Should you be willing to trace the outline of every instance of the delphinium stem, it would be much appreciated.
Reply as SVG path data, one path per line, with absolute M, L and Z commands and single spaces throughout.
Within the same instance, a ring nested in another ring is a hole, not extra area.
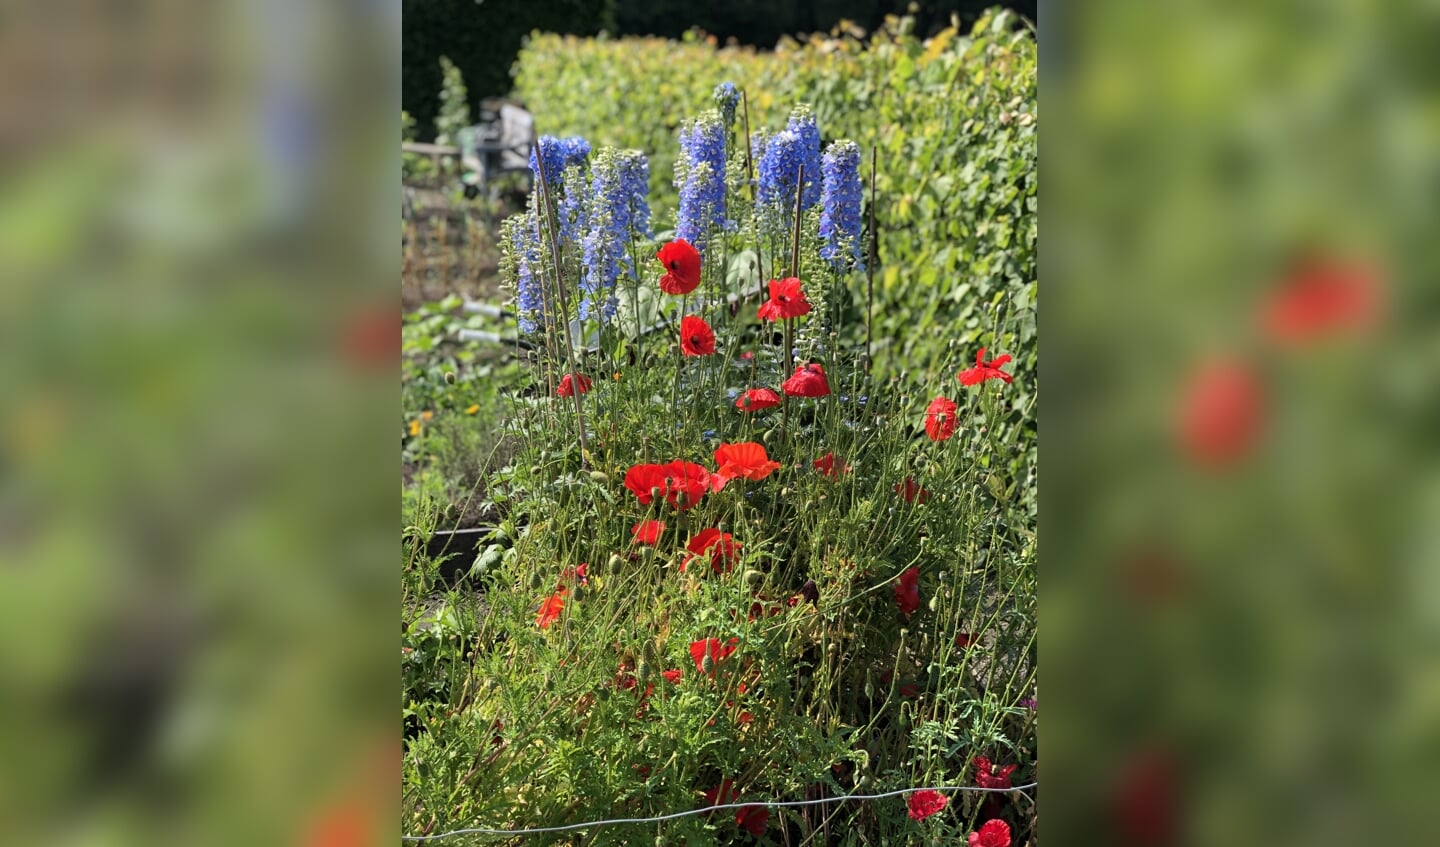
M 556 238 L 557 226 L 548 188 L 548 180 L 538 139 L 534 151 L 540 182 L 541 197 L 549 226 L 548 239 L 555 271 L 557 295 L 560 302 L 559 326 L 563 335 L 568 367 L 572 369 L 577 368 L 578 363 L 575 357 L 568 324 L 569 307 L 560 270 L 561 266 L 558 242 Z M 572 370 L 576 374 L 572 379 L 572 395 L 575 405 L 582 467 L 588 465 L 588 449 L 584 416 L 580 373 Z
M 876 180 L 878 148 L 872 147 L 872 164 L 870 178 L 870 197 L 869 222 L 870 248 L 866 270 L 867 275 L 866 322 L 866 355 L 865 364 L 867 376 L 870 372 L 871 364 L 872 324 L 873 306 L 873 288 L 875 268 L 878 258 L 878 234 L 876 228 Z

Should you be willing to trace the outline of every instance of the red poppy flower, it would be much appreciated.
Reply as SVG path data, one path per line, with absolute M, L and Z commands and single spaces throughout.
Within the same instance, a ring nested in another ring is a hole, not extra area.
M 714 331 L 702 318 L 687 315 L 682 319 L 680 329 L 682 353 L 687 356 L 700 356 L 713 354 L 716 348 Z
M 577 389 L 582 394 L 587 393 L 592 388 L 592 382 L 587 376 L 576 374 L 564 374 L 556 391 L 558 397 L 571 397 Z
M 758 316 L 762 320 L 775 321 L 797 317 L 809 313 L 811 309 L 811 305 L 806 298 L 801 288 L 801 281 L 797 278 L 792 277 L 781 280 L 770 280 L 769 285 L 769 299 L 759 307 Z
M 733 780 L 725 777 L 717 787 L 706 791 L 703 794 L 709 806 L 724 805 L 734 802 L 738 797 L 738 792 L 733 786 Z
M 1363 265 L 1310 260 L 1299 265 L 1288 277 L 1260 306 L 1261 328 L 1272 341 L 1283 346 L 1293 346 L 1316 341 L 1328 335 L 1362 331 L 1373 325 L 1380 308 L 1379 278 L 1376 269 Z
M 824 476 L 828 478 L 836 478 L 842 473 L 849 473 L 852 469 L 848 463 L 840 462 L 840 466 L 837 470 L 837 460 L 835 455 L 832 451 L 813 461 L 813 466 Z
M 703 665 L 704 659 L 708 656 L 714 665 L 718 665 L 732 654 L 737 648 L 739 638 L 732 638 L 723 644 L 718 638 L 709 638 L 690 643 L 690 651 L 698 672 L 705 673 Z M 714 672 L 713 668 L 707 675 L 713 678 Z
M 898 483 L 892 488 L 908 503 L 920 504 L 922 505 L 928 501 L 930 492 L 914 482 L 912 478 L 907 477 L 902 484 Z
M 987 361 L 983 358 L 988 348 L 982 347 L 977 353 L 975 366 L 959 373 L 958 378 L 963 385 L 970 386 L 979 384 L 989 379 L 1000 379 L 1007 383 L 1011 383 L 1014 379 L 1012 375 L 1000 370 L 1001 366 L 1010 361 L 1012 357 L 1008 354 L 1003 355 L 993 360 Z
M 1206 364 L 1190 379 L 1180 406 L 1180 440 L 1193 461 L 1198 464 L 1215 467 L 1231 465 L 1248 455 L 1258 437 L 1262 425 L 1263 405 L 1260 385 L 1250 368 L 1238 361 L 1220 360 Z
M 686 564 L 696 556 L 702 556 L 709 552 L 713 573 L 729 573 L 739 556 L 741 545 L 733 541 L 731 533 L 723 533 L 713 527 L 700 532 L 687 543 L 687 550 L 693 555 L 681 564 L 681 572 L 685 571 Z
M 755 442 L 743 442 L 732 444 L 723 444 L 714 452 L 714 458 L 717 465 L 716 475 L 726 481 L 738 477 L 753 481 L 763 480 L 775 470 L 781 467 L 780 463 L 770 460 L 763 445 Z
M 778 406 L 782 401 L 780 395 L 770 389 L 762 387 L 748 390 L 738 398 L 735 405 L 743 412 L 757 411 Z
M 547 629 L 562 613 L 564 606 L 564 597 L 567 590 L 562 587 L 557 589 L 553 595 L 542 602 L 536 617 L 536 623 L 542 629 Z
M 627 471 L 624 485 L 635 494 L 642 505 L 650 505 L 655 497 L 663 496 L 673 508 L 684 510 L 694 507 L 714 483 L 712 476 L 707 470 L 698 464 L 682 461 L 676 461 L 663 465 L 646 464 L 633 466 Z
M 677 239 L 660 248 L 656 255 L 667 270 L 658 283 L 663 292 L 674 295 L 684 295 L 693 291 L 701 282 L 701 256 L 695 247 L 683 239 Z
M 998 819 L 991 819 L 981 826 L 978 832 L 971 833 L 968 837 L 969 847 L 1010 847 L 1011 841 L 1011 835 L 1009 827 L 1005 821 Z
M 632 535 L 636 543 L 648 546 L 655 546 L 664 531 L 666 524 L 662 521 L 650 520 L 639 522 L 632 527 Z
M 945 808 L 948 803 L 948 799 L 944 794 L 927 789 L 910 794 L 907 802 L 908 808 L 908 815 L 911 819 L 919 821 L 937 813 Z
M 822 397 L 830 394 L 830 388 L 823 367 L 817 363 L 808 363 L 797 368 L 794 374 L 782 383 L 782 389 L 786 395 L 804 397 Z
M 978 756 L 973 761 L 976 768 L 976 784 L 981 787 L 995 789 L 1007 789 L 1012 787 L 1011 774 L 1019 767 L 1013 764 L 1002 766 L 997 769 L 985 756 Z
M 765 806 L 747 805 L 738 810 L 736 816 L 737 825 L 745 829 L 757 838 L 764 835 L 770 812 Z
M 932 441 L 943 441 L 952 437 L 956 430 L 958 422 L 956 416 L 957 404 L 944 396 L 938 396 L 928 405 L 925 423 L 925 429 L 927 434 Z
M 560 581 L 557 586 L 557 590 L 563 589 L 569 584 L 577 581 L 582 586 L 588 586 L 588 563 L 583 563 L 577 567 L 567 567 L 563 569 L 560 575 Z
M 740 354 L 740 359 L 746 361 L 753 360 L 754 356 L 753 351 L 745 351 Z
M 683 671 L 676 669 L 674 670 L 667 670 L 662 672 L 662 677 L 672 684 L 678 684 L 683 676 Z
M 961 649 L 965 649 L 970 646 L 972 637 L 970 633 L 959 633 L 955 636 L 954 643 L 956 648 Z
M 920 606 L 920 596 L 918 586 L 918 567 L 911 566 L 901 574 L 898 582 L 894 588 L 894 593 L 897 604 L 901 613 L 908 616 L 917 611 Z

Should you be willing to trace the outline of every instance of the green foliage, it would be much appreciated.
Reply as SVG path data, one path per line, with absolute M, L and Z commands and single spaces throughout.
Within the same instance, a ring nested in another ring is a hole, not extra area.
M 1011 13 L 1000 11 L 980 18 L 968 36 L 950 27 L 926 41 L 914 37 L 910 18 L 890 18 L 885 27 L 862 40 L 838 31 L 764 52 L 741 48 L 714 48 L 692 33 L 681 44 L 653 38 L 591 39 L 533 34 L 516 64 L 516 93 L 535 111 L 542 133 L 584 135 L 594 143 L 641 149 L 651 153 L 652 197 L 658 231 L 673 221 L 676 193 L 671 181 L 678 115 L 705 107 L 716 84 L 727 79 L 750 92 L 751 130 L 778 128 L 796 101 L 812 105 L 827 140 L 844 136 L 878 152 L 879 252 L 883 267 L 874 284 L 874 332 L 878 373 L 933 372 L 946 360 L 944 342 L 973 343 L 1001 316 L 1013 321 L 1025 350 L 1016 351 L 1020 368 L 1033 370 L 1038 268 L 1037 44 Z M 850 280 L 853 301 L 865 303 L 866 283 L 858 278 Z M 941 333 L 915 333 L 919 326 L 944 327 Z
M 460 131 L 471 124 L 471 114 L 468 99 L 468 93 L 461 70 L 447 56 L 441 56 L 439 61 L 442 71 L 442 85 L 440 95 L 440 109 L 435 119 L 436 135 L 436 144 L 447 145 L 457 143 Z
M 511 89 L 510 71 L 524 35 L 534 29 L 588 35 L 610 26 L 612 0 L 402 0 L 402 107 L 416 119 L 421 138 L 434 138 L 434 122 L 441 109 L 442 74 L 438 63 L 440 55 L 449 56 L 468 81 L 468 102 L 473 110 L 483 98 L 505 96 Z

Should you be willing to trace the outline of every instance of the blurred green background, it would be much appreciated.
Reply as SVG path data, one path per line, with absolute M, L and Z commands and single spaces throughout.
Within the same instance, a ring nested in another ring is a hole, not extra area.
M 1045 542 L 1041 635 L 1048 676 L 1042 746 L 1050 825 L 1078 843 L 1272 845 L 1439 844 L 1440 663 L 1437 659 L 1437 525 L 1440 336 L 1435 332 L 1438 133 L 1434 4 L 1348 2 L 1143 4 L 1108 2 L 1058 10 L 1064 25 L 1043 50 L 1048 102 L 1046 265 L 1051 273 L 1047 300 Z

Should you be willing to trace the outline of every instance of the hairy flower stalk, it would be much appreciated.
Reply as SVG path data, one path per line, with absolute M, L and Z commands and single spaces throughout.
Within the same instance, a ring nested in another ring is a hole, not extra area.
M 712 94 L 715 105 L 722 117 L 723 123 L 728 132 L 733 126 L 737 108 L 740 100 L 740 93 L 732 82 L 726 81 L 717 85 Z
M 679 209 L 677 218 L 676 237 L 687 241 L 704 255 L 712 231 L 717 228 L 732 229 L 734 223 L 726 218 L 726 170 L 725 129 L 718 111 L 708 110 L 693 122 L 682 126 L 679 138 L 681 153 L 676 162 L 674 184 L 679 191 Z
M 513 282 L 516 294 L 516 308 L 520 330 L 525 333 L 533 333 L 544 319 L 546 299 L 542 289 L 543 267 L 541 263 L 537 220 L 532 211 L 506 218 L 502 225 L 502 273 Z
M 843 140 L 832 143 L 823 156 L 823 183 L 819 232 L 822 242 L 820 255 L 829 262 L 834 270 L 842 273 L 852 268 L 863 269 L 861 208 L 862 186 L 858 170 L 860 157 L 859 147 L 853 141 Z
M 650 238 L 650 212 L 648 204 L 649 164 L 643 153 L 633 150 L 621 151 L 605 148 L 600 151 L 593 165 L 588 205 L 584 215 L 588 225 L 582 240 L 583 264 L 581 287 L 583 294 L 579 313 L 582 320 L 596 317 L 606 322 L 614 316 L 618 302 L 615 291 L 617 281 L 623 273 L 631 278 L 636 274 L 630 248 L 633 238 Z

